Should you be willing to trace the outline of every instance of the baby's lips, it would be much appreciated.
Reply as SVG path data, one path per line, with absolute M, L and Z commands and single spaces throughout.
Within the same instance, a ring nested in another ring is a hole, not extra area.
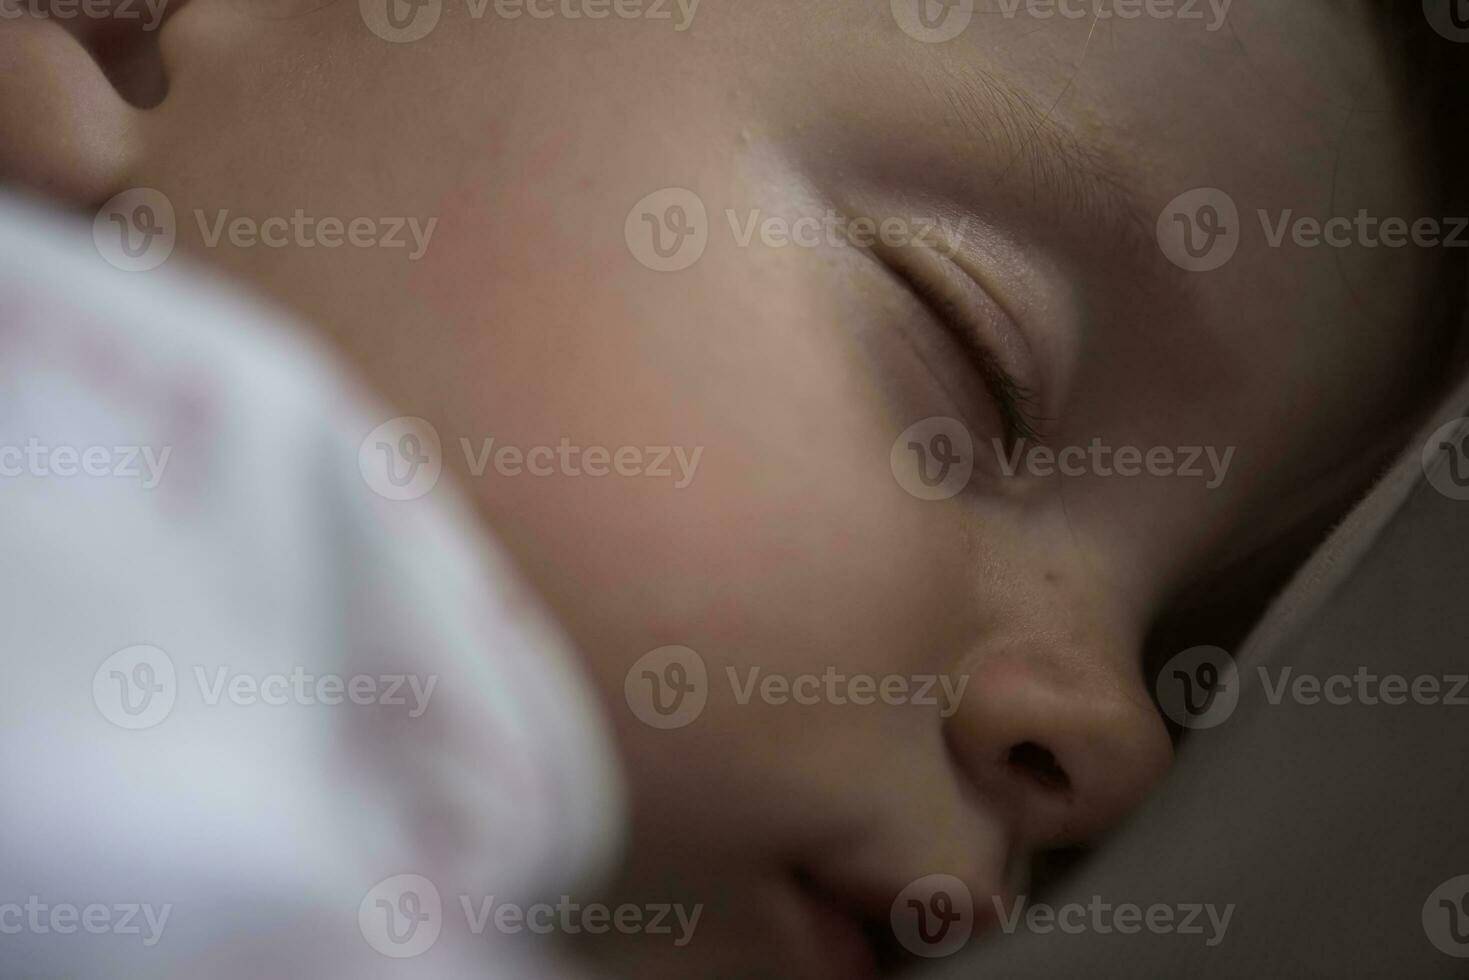
M 933 959 L 952 955 L 965 947 L 973 937 L 986 933 L 999 923 L 1001 907 L 1008 909 L 1014 900 L 1010 889 L 993 876 L 969 872 L 963 876 L 939 872 L 906 880 L 865 875 L 852 868 L 809 875 L 809 888 L 860 925 L 884 966 L 913 958 Z
M 878 980 L 880 973 L 879 957 L 862 919 L 828 896 L 804 887 L 800 889 L 804 912 L 803 931 L 809 936 L 813 963 L 821 963 L 821 973 L 846 980 Z

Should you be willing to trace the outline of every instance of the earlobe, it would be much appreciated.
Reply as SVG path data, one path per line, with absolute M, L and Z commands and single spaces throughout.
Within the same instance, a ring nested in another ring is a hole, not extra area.
M 90 206 L 106 199 L 123 185 L 139 154 L 141 112 L 128 103 L 83 44 L 56 21 L 44 18 L 22 17 L 0 23 L 0 180 L 13 182 L 72 206 Z

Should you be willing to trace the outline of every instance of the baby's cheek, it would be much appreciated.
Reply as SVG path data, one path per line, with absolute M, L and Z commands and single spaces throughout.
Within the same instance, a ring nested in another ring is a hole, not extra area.
M 515 446 L 602 447 L 615 461 L 611 472 L 598 477 L 557 467 L 553 475 L 473 478 L 471 485 L 503 535 L 511 536 L 584 636 L 616 645 L 622 657 L 672 643 L 692 646 L 714 662 L 750 663 L 783 670 L 856 669 L 879 673 L 910 670 L 909 661 L 937 653 L 933 639 L 965 578 L 955 572 L 960 536 L 953 533 L 954 509 L 914 499 L 898 485 L 889 458 L 894 433 L 876 419 L 869 393 L 848 381 L 846 356 L 825 321 L 826 306 L 801 285 L 763 279 L 761 289 L 734 289 L 741 265 L 720 269 L 642 290 L 635 307 L 616 291 L 590 283 L 555 317 L 534 319 L 527 313 L 501 325 L 494 347 L 510 353 L 485 365 L 487 404 L 479 417 L 495 420 L 492 433 Z M 620 455 L 630 473 L 615 470 Z
M 967 586 L 957 505 L 920 501 L 903 490 L 892 472 L 891 450 L 900 430 L 877 395 L 869 373 L 854 370 L 854 340 L 872 304 L 855 301 L 853 269 L 870 260 L 825 248 L 775 248 L 738 242 L 725 217 L 781 210 L 780 190 L 731 175 L 701 189 L 710 227 L 708 244 L 697 263 L 672 273 L 650 270 L 626 241 L 628 211 L 654 188 L 648 166 L 631 173 L 610 165 L 586 172 L 536 171 L 537 189 L 478 181 L 445 194 L 433 248 L 412 270 L 411 290 L 449 337 L 438 351 L 454 384 L 439 394 L 457 431 L 442 433 L 462 480 L 590 658 L 615 709 L 626 669 L 644 652 L 675 643 L 697 650 L 726 689 L 726 668 L 819 674 L 827 668 L 882 676 L 923 672 L 954 649 L 952 616 Z M 874 713 L 838 717 L 842 725 L 874 727 Z M 756 737 L 735 717 L 730 737 Z

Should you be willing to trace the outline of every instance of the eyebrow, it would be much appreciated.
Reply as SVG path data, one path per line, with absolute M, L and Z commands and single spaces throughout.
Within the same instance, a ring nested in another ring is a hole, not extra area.
M 1080 217 L 1105 241 L 1121 243 L 1135 260 L 1156 261 L 1155 217 L 1142 207 L 1138 186 L 1112 148 L 1082 140 L 1054 116 L 1054 108 L 1071 88 L 1069 81 L 1050 110 L 1044 112 L 1013 86 L 986 70 L 970 66 L 947 73 L 952 84 L 942 92 L 963 135 L 989 146 L 1003 162 L 1003 175 L 1019 170 L 1029 178 L 1033 202 L 1053 210 L 1052 220 L 1071 222 Z

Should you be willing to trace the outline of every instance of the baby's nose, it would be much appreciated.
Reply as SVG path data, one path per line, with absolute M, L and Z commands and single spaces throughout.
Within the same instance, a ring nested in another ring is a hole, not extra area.
M 988 803 L 1004 815 L 1015 846 L 1030 849 L 1078 844 L 1105 832 L 1138 806 L 1166 772 L 1172 759 L 1171 738 L 1148 695 L 1135 655 L 1103 643 L 1014 643 L 976 657 L 968 668 L 968 687 L 945 732 L 954 759 Z

